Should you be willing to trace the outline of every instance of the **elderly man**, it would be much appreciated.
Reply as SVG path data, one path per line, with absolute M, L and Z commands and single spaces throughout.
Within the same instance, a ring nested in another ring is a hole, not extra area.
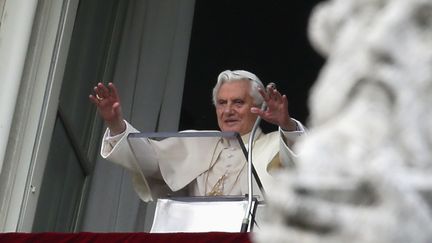
M 149 201 L 164 194 L 182 191 L 192 196 L 243 195 L 248 192 L 247 184 L 246 161 L 240 148 L 228 140 L 224 139 L 199 138 L 186 140 L 177 138 L 172 138 L 161 141 L 146 139 L 139 140 L 140 151 L 138 155 L 133 153 L 127 139 L 127 135 L 138 131 L 122 118 L 120 99 L 115 87 L 111 82 L 107 87 L 100 83 L 94 88 L 94 95 L 90 95 L 90 100 L 97 106 L 99 113 L 106 123 L 108 128 L 104 135 L 101 150 L 102 157 L 128 168 L 133 174 L 134 188 L 142 200 Z M 288 163 L 294 155 L 290 148 L 298 137 L 304 133 L 303 125 L 290 117 L 288 110 L 288 102 L 286 96 L 280 94 L 274 87 L 268 87 L 266 92 L 262 83 L 257 76 L 249 72 L 241 70 L 233 71 L 228 70 L 223 72 L 218 76 L 217 83 L 213 90 L 213 98 L 220 130 L 224 132 L 239 132 L 244 143 L 247 143 L 253 126 L 258 116 L 266 121 L 279 126 L 279 131 L 265 134 L 259 129 L 255 137 L 253 154 L 255 167 L 265 189 L 272 177 L 269 172 Z M 259 108 L 265 101 L 268 108 L 264 111 Z

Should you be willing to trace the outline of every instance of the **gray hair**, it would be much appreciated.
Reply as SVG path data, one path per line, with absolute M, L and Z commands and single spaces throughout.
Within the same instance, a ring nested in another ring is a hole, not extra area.
M 265 101 L 261 95 L 258 90 L 260 88 L 265 91 L 264 85 L 256 75 L 250 72 L 242 70 L 235 70 L 233 71 L 229 70 L 225 70 L 219 74 L 216 85 L 213 89 L 213 104 L 216 105 L 217 103 L 217 94 L 222 84 L 228 82 L 232 82 L 241 80 L 245 80 L 250 82 L 250 94 L 254 101 L 255 105 L 259 106 Z

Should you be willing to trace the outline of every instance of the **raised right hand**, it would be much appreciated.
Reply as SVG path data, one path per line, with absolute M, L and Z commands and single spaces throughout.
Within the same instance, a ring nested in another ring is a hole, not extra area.
M 126 127 L 123 117 L 121 109 L 120 98 L 117 91 L 116 87 L 113 83 L 109 83 L 108 87 L 101 83 L 99 83 L 93 88 L 94 94 L 89 95 L 89 100 L 97 106 L 98 112 L 107 125 L 110 130 L 111 136 L 116 135 L 121 133 L 125 131 Z

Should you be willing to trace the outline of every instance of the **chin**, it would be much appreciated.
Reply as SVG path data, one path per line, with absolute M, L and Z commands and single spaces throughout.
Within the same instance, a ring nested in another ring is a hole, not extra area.
M 225 132 L 235 132 L 240 133 L 238 128 L 234 128 L 230 127 L 232 128 L 223 128 L 222 131 Z

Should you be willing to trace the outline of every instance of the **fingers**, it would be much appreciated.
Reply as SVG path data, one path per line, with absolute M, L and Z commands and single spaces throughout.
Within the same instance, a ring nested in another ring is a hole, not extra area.
M 282 100 L 282 96 L 273 83 L 269 83 L 271 84 L 267 85 L 266 91 L 259 89 L 259 92 L 264 99 L 267 103 L 272 101 L 277 102 L 281 102 Z
M 97 86 L 97 91 L 99 91 L 95 94 L 102 98 L 108 98 L 110 94 L 109 89 L 102 83 L 98 83 Z
M 281 100 L 282 96 L 276 88 L 270 87 L 268 90 L 268 96 L 269 100 L 272 100 L 277 102 Z
M 112 96 L 115 100 L 120 100 L 119 97 L 117 89 L 113 83 L 111 81 L 108 85 L 109 90 Z
M 90 101 L 96 105 L 100 104 L 99 103 L 99 100 L 94 96 L 91 94 L 89 96 Z
M 287 99 L 286 95 L 283 95 L 282 97 L 283 109 L 288 110 L 288 97 Z
M 90 95 L 98 101 L 100 101 L 105 98 L 108 98 L 110 95 L 110 91 L 103 83 L 99 82 L 93 89 L 94 95 Z
M 274 93 L 276 92 L 275 91 L 277 91 L 276 89 L 276 85 L 273 83 L 269 83 L 266 88 L 266 89 L 268 96 L 269 99 L 273 99 L 277 98 L 276 96 L 278 95 Z M 277 92 L 278 93 L 280 92 Z
M 262 116 L 260 117 L 264 116 L 265 112 L 261 109 L 257 107 L 251 107 L 251 110 L 250 108 L 251 113 L 256 114 L 259 116 Z
M 94 95 L 91 96 L 94 98 L 95 98 L 97 103 L 95 104 L 99 104 L 99 102 L 103 100 L 104 96 L 103 95 L 103 88 L 99 86 L 104 84 L 98 83 L 93 89 Z
M 267 94 L 263 89 L 259 88 L 258 89 L 258 90 L 261 95 L 264 99 L 266 102 L 268 99 L 268 95 Z
M 286 95 L 282 96 L 279 92 L 275 87 L 273 83 L 270 83 L 267 87 L 267 91 L 262 90 L 264 89 L 259 88 L 258 90 L 262 97 L 263 97 L 264 101 L 267 105 L 267 111 L 272 110 L 278 110 L 281 105 L 285 105 Z M 251 108 L 251 112 L 255 114 L 257 114 L 265 119 L 263 116 L 266 116 L 265 112 L 258 108 Z
M 114 84 L 110 82 L 107 86 L 100 82 L 93 88 L 93 93 L 89 97 L 92 102 L 96 104 L 98 104 L 104 99 L 108 99 L 109 97 L 111 101 L 119 101 L 119 97 L 118 92 Z

